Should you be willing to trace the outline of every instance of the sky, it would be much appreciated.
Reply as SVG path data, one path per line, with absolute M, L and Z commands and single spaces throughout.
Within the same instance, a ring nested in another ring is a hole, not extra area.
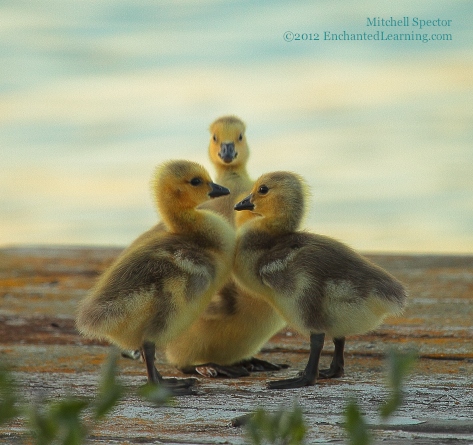
M 304 176 L 312 191 L 306 227 L 315 232 L 329 235 L 365 252 L 473 253 L 473 28 L 473 4 L 470 0 L 397 2 L 335 0 L 282 2 L 219 1 L 73 0 L 42 1 L 2 0 L 0 6 L 0 245 L 57 244 L 124 246 L 157 222 L 149 185 L 154 166 L 168 159 L 188 159 L 202 163 L 214 174 L 207 156 L 210 123 L 221 115 L 234 114 L 245 121 L 251 156 L 247 167 L 252 179 L 273 170 L 291 170 Z M 369 26 L 370 20 L 397 20 L 409 19 L 408 26 Z M 364 40 L 342 40 L 345 35 L 364 35 Z

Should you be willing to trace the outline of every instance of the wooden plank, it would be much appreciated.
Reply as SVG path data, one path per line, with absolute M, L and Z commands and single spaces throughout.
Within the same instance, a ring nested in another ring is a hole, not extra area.
M 308 341 L 289 329 L 281 331 L 264 348 L 259 357 L 275 362 L 291 364 L 291 368 L 282 372 L 257 374 L 236 380 L 199 378 L 198 396 L 180 397 L 172 407 L 156 408 L 133 395 L 127 396 L 89 438 L 89 443 L 136 443 L 247 444 L 243 430 L 228 426 L 232 418 L 252 411 L 260 405 L 272 410 L 282 407 L 290 407 L 295 399 L 302 406 L 309 429 L 307 443 L 341 443 L 345 441 L 342 412 L 349 397 L 356 396 L 368 419 L 375 423 L 377 408 L 387 395 L 384 383 L 384 354 L 389 346 L 414 347 L 419 351 L 421 359 L 407 383 L 405 402 L 391 424 L 376 429 L 377 441 L 384 443 L 473 443 L 473 256 L 397 255 L 368 255 L 404 282 L 410 290 L 409 305 L 402 317 L 389 319 L 375 332 L 346 339 L 346 374 L 342 379 L 321 381 L 314 387 L 282 391 L 270 391 L 265 388 L 266 381 L 291 375 L 303 368 L 308 356 Z M 41 397 L 55 400 L 69 393 L 93 396 L 101 367 L 110 349 L 107 344 L 88 340 L 79 336 L 74 327 L 75 308 L 97 277 L 118 254 L 121 249 L 74 247 L 23 247 L 0 249 L 0 362 L 9 364 L 31 400 Z M 145 382 L 144 364 L 123 358 L 119 362 L 119 376 L 128 388 L 137 388 Z M 25 426 L 20 418 L 0 428 L 0 443 L 20 443 Z M 158 365 L 165 375 L 180 376 L 177 371 L 165 363 L 162 355 L 158 353 Z M 328 365 L 332 346 L 328 340 L 322 359 L 324 365 Z

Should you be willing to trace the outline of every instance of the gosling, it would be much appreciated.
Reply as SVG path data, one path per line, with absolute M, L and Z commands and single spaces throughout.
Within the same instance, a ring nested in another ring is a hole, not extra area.
M 249 196 L 234 206 L 237 211 L 248 210 L 256 216 L 241 227 L 237 237 L 236 257 L 233 272 L 239 285 L 270 303 L 289 324 L 304 335 L 310 337 L 310 356 L 305 370 L 294 378 L 270 382 L 267 386 L 271 389 L 286 389 L 314 385 L 318 379 L 343 376 L 345 335 L 364 333 L 376 328 L 386 316 L 399 314 L 405 306 L 407 296 L 402 284 L 386 271 L 366 259 L 347 246 L 331 238 L 298 230 L 305 211 L 306 187 L 301 177 L 289 172 L 274 172 L 260 177 L 256 182 Z M 319 361 L 326 334 L 332 338 L 336 347 L 329 370 L 319 370 Z
M 220 375 L 232 378 L 248 376 L 250 371 L 272 371 L 280 369 L 278 365 L 253 357 L 274 334 L 287 324 L 268 303 L 261 299 L 252 297 L 231 279 L 214 297 L 200 318 L 187 330 L 166 347 L 167 361 L 186 373 L 197 373 L 207 377 L 216 377 Z M 246 137 L 246 127 L 243 121 L 237 117 L 229 115 L 218 118 L 210 126 L 209 157 L 216 170 L 216 181 L 231 190 L 231 194 L 204 204 L 200 207 L 212 210 L 224 216 L 231 224 L 235 226 L 235 215 L 241 216 L 234 211 L 233 207 L 237 201 L 248 194 L 253 184 L 245 168 L 249 157 L 249 150 Z M 238 218 L 237 226 L 242 223 L 242 218 Z
M 246 196 L 251 189 L 254 182 L 248 175 L 246 165 L 248 161 L 250 153 L 246 137 L 246 127 L 243 121 L 236 116 L 231 115 L 218 118 L 210 125 L 209 130 L 211 135 L 208 150 L 208 154 L 216 172 L 216 180 L 221 184 L 230 189 L 231 193 L 221 199 L 203 204 L 202 208 L 210 209 L 218 213 L 223 216 L 235 227 L 235 213 L 233 208 L 237 201 L 237 197 L 243 194 Z
M 148 383 L 167 385 L 175 395 L 192 394 L 191 387 L 196 379 L 164 379 L 154 366 L 155 346 L 164 347 L 189 327 L 203 312 L 216 292 L 229 278 L 234 257 L 235 231 L 223 218 L 209 211 L 195 208 L 212 198 L 228 195 L 230 190 L 212 182 L 208 172 L 197 163 L 177 160 L 164 163 L 156 169 L 153 189 L 157 208 L 166 230 L 150 232 L 139 238 L 121 254 L 111 267 L 104 272 L 93 289 L 81 303 L 77 319 L 77 326 L 81 333 L 89 337 L 105 339 L 123 349 L 139 349 L 146 365 Z

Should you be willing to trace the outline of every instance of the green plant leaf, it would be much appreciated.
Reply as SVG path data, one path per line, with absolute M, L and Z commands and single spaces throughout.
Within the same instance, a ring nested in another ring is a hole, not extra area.
M 98 388 L 98 392 L 95 401 L 94 408 L 96 420 L 100 420 L 112 410 L 123 396 L 125 392 L 124 387 L 117 381 L 116 376 L 118 353 L 111 353 L 107 361 L 102 368 L 102 373 Z
M 274 413 L 269 413 L 260 407 L 245 425 L 246 432 L 252 444 L 256 445 L 269 444 L 294 445 L 298 445 L 302 444 L 306 433 L 306 426 L 303 418 L 302 411 L 299 406 L 295 405 L 292 411 L 285 411 L 281 410 Z
M 69 397 L 51 405 L 49 412 L 49 417 L 51 421 L 57 424 L 58 434 L 63 445 L 80 445 L 87 434 L 87 430 L 81 418 L 82 413 L 89 405 L 89 400 L 73 397 Z
M 152 403 L 157 406 L 171 405 L 173 402 L 172 392 L 169 389 L 162 385 L 155 385 L 149 383 L 139 388 L 138 393 L 139 396 Z
M 387 356 L 388 370 L 388 384 L 392 390 L 397 390 L 401 388 L 402 383 L 415 366 L 418 356 L 418 355 L 414 350 L 402 351 L 392 348 L 388 352 Z
M 347 432 L 349 437 L 349 441 L 350 445 L 367 445 L 371 443 L 371 436 L 368 430 L 368 427 L 363 417 L 355 400 L 351 398 L 345 410 L 345 422 L 344 427 Z
M 0 424 L 5 423 L 12 419 L 16 417 L 20 414 L 20 409 L 16 406 L 17 398 L 17 390 L 16 385 L 9 371 L 5 369 L 0 368 Z
M 31 436 L 36 439 L 36 445 L 48 445 L 52 443 L 59 430 L 59 424 L 50 416 L 46 412 L 44 405 L 40 406 L 41 405 L 33 404 L 27 410 L 27 415 Z
M 393 348 L 389 350 L 387 358 L 388 369 L 387 376 L 387 383 L 390 390 L 390 396 L 380 409 L 380 415 L 384 418 L 388 417 L 403 403 L 403 398 L 402 385 L 408 375 L 412 370 L 416 364 L 418 355 L 415 351 L 411 350 L 403 352 Z

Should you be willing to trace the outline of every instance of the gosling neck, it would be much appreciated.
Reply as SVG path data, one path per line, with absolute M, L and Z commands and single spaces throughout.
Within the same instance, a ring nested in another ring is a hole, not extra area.
M 249 178 L 246 167 L 243 163 L 224 165 L 220 163 L 215 163 L 216 177 L 219 178 L 227 176 L 232 173 L 237 174 L 241 177 Z
M 203 223 L 204 216 L 203 212 L 198 210 L 192 205 L 185 206 L 178 202 L 172 197 L 161 197 L 161 199 L 157 200 L 157 207 L 161 218 L 170 232 L 179 233 L 189 233 L 198 232 Z
M 243 228 L 247 227 L 251 230 L 261 230 L 270 234 L 277 237 L 292 233 L 297 231 L 300 225 L 300 221 L 294 218 L 291 218 L 291 215 L 287 215 L 284 217 L 268 217 L 262 216 L 252 219 L 242 226 Z

